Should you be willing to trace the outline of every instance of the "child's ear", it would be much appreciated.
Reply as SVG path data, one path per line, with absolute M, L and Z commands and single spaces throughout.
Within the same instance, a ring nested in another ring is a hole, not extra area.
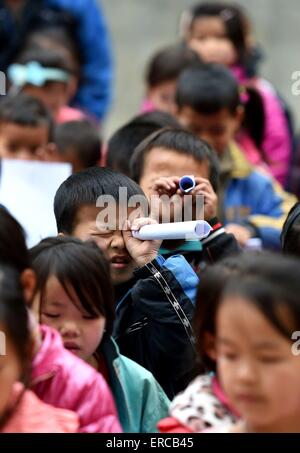
M 49 142 L 45 147 L 41 148 L 38 152 L 38 156 L 40 160 L 47 162 L 61 162 L 62 160 L 56 144 L 52 142 Z
M 56 144 L 52 142 L 51 142 L 47 144 L 45 150 L 45 159 L 46 161 L 55 162 L 61 162 L 61 157 Z
M 29 268 L 24 270 L 21 274 L 20 280 L 23 291 L 24 297 L 26 304 L 30 306 L 31 305 L 34 294 L 36 287 L 36 276 L 35 272 L 31 269 L 30 270 Z
M 204 349 L 207 355 L 211 360 L 216 361 L 217 356 L 216 351 L 216 340 L 215 335 L 212 334 L 208 332 L 207 331 L 204 335 Z

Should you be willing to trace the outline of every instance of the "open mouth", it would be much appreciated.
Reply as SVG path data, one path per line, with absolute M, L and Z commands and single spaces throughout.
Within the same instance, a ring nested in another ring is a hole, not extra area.
M 113 256 L 111 260 L 111 264 L 114 269 L 123 269 L 127 267 L 127 266 L 130 262 L 130 258 L 126 256 Z

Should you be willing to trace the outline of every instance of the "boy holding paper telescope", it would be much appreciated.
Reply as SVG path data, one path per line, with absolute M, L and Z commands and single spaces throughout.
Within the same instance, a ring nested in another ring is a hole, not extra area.
M 139 218 L 132 208 L 128 208 L 130 197 L 142 197 L 148 207 L 147 199 L 142 190 L 136 183 L 126 176 L 105 168 L 93 167 L 71 176 L 61 185 L 55 196 L 54 207 L 58 233 L 66 235 L 71 235 L 83 240 L 93 240 L 104 252 L 110 262 L 111 274 L 114 285 L 116 302 L 114 336 L 120 348 L 121 353 L 139 363 L 152 373 L 170 398 L 186 387 L 193 376 L 195 363 L 194 340 L 191 322 L 193 316 L 195 295 L 198 283 L 198 278 L 183 256 L 173 256 L 166 260 L 157 253 L 162 242 L 158 240 L 140 240 L 132 237 L 132 231 L 137 231 L 144 225 L 157 223 L 151 218 Z M 123 227 L 124 219 L 122 212 L 124 208 L 132 225 L 128 228 Z M 107 215 L 111 217 L 111 222 L 107 221 L 105 208 L 101 201 L 111 204 L 112 211 L 107 211 Z M 126 189 L 126 198 L 123 200 L 119 188 Z
M 239 252 L 239 248 L 232 234 L 227 234 L 217 218 L 217 206 L 218 198 L 216 194 L 218 183 L 218 159 L 211 147 L 206 143 L 200 140 L 194 135 L 180 128 L 164 128 L 150 135 L 136 148 L 130 162 L 132 178 L 140 185 L 147 196 L 152 206 L 155 202 L 155 197 L 160 196 L 160 222 L 166 218 L 165 214 L 170 214 L 169 221 L 174 221 L 179 218 L 186 221 L 199 220 L 205 220 L 211 225 L 212 230 L 208 237 L 202 240 L 164 240 L 160 253 L 165 257 L 171 256 L 177 253 L 182 254 L 196 270 L 200 269 L 204 261 L 212 262 L 231 254 Z M 186 205 L 191 200 L 191 209 L 186 209 Z M 199 213 L 196 208 L 198 200 L 200 205 Z

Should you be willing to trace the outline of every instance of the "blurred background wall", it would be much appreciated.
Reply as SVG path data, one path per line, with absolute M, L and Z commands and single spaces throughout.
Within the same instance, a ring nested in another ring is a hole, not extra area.
M 108 135 L 138 112 L 143 95 L 143 79 L 145 67 L 149 57 L 162 46 L 173 43 L 178 38 L 178 22 L 180 14 L 186 7 L 196 4 L 198 0 L 100 0 L 107 18 L 113 43 L 116 72 L 114 95 L 114 102 L 107 120 L 104 134 Z M 261 74 L 273 83 L 291 107 L 299 130 L 300 124 L 300 95 L 296 96 L 292 94 L 292 73 L 300 70 L 300 0 L 238 0 L 234 2 L 245 7 L 253 24 L 256 38 L 263 48 L 265 53 L 265 60 L 261 66 Z

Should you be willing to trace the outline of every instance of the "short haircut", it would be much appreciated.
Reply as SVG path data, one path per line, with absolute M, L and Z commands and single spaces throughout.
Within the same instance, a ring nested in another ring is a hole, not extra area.
M 30 267 L 29 256 L 26 244 L 25 234 L 23 228 L 19 223 L 4 207 L 0 206 L 0 262 L 6 265 L 8 265 L 16 269 L 20 273 L 24 271 L 25 269 Z
M 57 146 L 59 152 L 63 157 L 66 152 L 71 150 L 80 162 L 82 167 L 85 168 L 96 166 L 101 158 L 101 140 L 96 126 L 90 120 L 84 119 L 86 120 L 71 121 L 60 124 L 55 127 L 54 134 L 54 141 Z
M 130 161 L 131 171 L 131 175 L 134 180 L 139 183 L 143 175 L 145 159 L 148 153 L 155 148 L 162 148 L 168 151 L 174 151 L 184 155 L 192 156 L 197 161 L 201 163 L 205 161 L 208 163 L 210 172 L 210 181 L 215 191 L 217 190 L 218 183 L 219 169 L 218 159 L 216 154 L 209 144 L 203 141 L 193 134 L 185 130 L 172 128 L 165 128 L 153 133 L 143 141 L 136 149 Z
M 72 175 L 62 183 L 56 193 L 54 201 L 54 211 L 56 219 L 57 227 L 59 233 L 72 234 L 76 225 L 78 211 L 84 206 L 88 205 L 92 205 L 96 206 L 96 202 L 99 196 L 104 195 L 111 195 L 118 203 L 119 199 L 119 187 L 127 187 L 127 201 L 131 196 L 138 195 L 144 195 L 144 193 L 138 185 L 128 177 L 122 174 L 106 168 L 96 167 L 92 167 Z
M 157 130 L 167 126 L 174 127 L 181 127 L 174 117 L 168 113 L 157 111 L 146 113 L 137 116 L 116 131 L 112 136 L 108 142 L 107 159 L 107 166 L 113 169 L 121 172 L 129 176 L 130 174 L 130 169 L 129 162 L 134 150 L 140 142 L 141 142 L 148 136 Z
M 151 59 L 148 65 L 146 73 L 146 82 L 148 87 L 155 87 L 165 82 L 176 80 L 184 69 L 195 63 L 200 62 L 200 58 L 194 51 L 187 47 L 183 42 L 182 43 L 166 47 L 158 51 Z
M 53 131 L 54 123 L 49 111 L 42 102 L 34 97 L 21 93 L 14 96 L 9 95 L 5 96 L 0 99 L 0 125 L 7 123 L 10 123 L 25 127 L 37 127 L 46 126 L 49 131 L 49 141 L 53 140 Z
M 231 113 L 235 113 L 238 106 L 241 104 L 239 91 L 237 82 L 235 78 L 227 68 L 217 64 L 209 64 L 200 66 L 198 65 L 187 69 L 182 73 L 178 80 L 176 96 L 176 102 L 179 108 L 188 106 L 197 112 L 203 114 L 211 114 L 216 113 L 224 108 L 228 109 Z
M 243 105 L 245 113 L 243 125 L 256 145 L 259 150 L 263 142 L 265 123 L 265 115 L 262 97 L 256 88 L 248 87 L 244 89 L 248 98 L 245 104 L 242 101 L 239 86 L 237 81 L 230 71 L 230 70 L 219 64 L 207 64 L 202 66 L 197 65 L 187 69 L 180 75 L 177 85 L 176 100 L 179 109 L 186 107 L 190 107 L 197 113 L 206 115 L 215 114 L 226 108 L 231 114 L 235 114 L 238 107 Z M 265 154 L 261 151 L 262 157 L 266 160 Z
M 86 310 L 89 315 L 97 317 L 102 314 L 106 319 L 106 330 L 108 334 L 112 333 L 113 322 L 114 318 L 114 308 L 113 287 L 111 281 L 109 264 L 103 253 L 95 243 L 91 241 L 85 242 L 75 238 L 63 236 L 59 236 L 54 238 L 46 238 L 30 250 L 31 264 L 36 273 L 37 279 L 37 289 L 41 294 L 40 313 L 42 307 L 45 291 L 48 279 L 53 275 L 56 277 L 68 295 L 70 296 L 70 287 L 73 288 L 82 306 L 83 307 L 76 307 L 80 310 Z

